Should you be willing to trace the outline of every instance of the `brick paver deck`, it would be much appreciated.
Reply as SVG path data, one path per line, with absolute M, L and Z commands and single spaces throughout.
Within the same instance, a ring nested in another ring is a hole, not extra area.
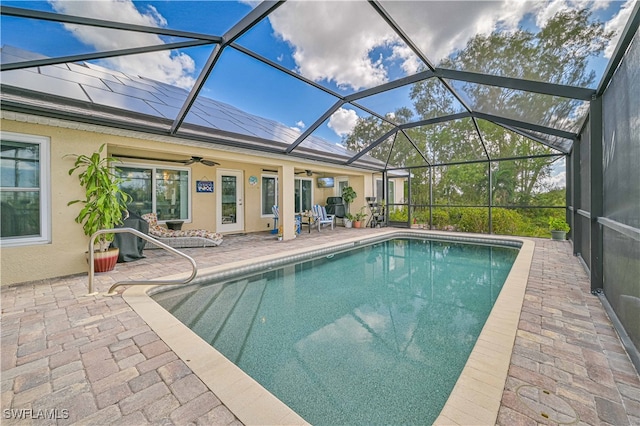
M 202 425 L 239 423 L 235 417 L 124 301 L 121 296 L 87 295 L 87 276 L 81 275 L 26 283 L 1 289 L 1 392 L 2 424 L 123 424 Z M 536 248 L 515 346 L 498 420 L 503 425 L 524 425 L 568 423 L 585 424 L 640 425 L 640 381 L 597 297 L 590 295 L 588 279 L 578 260 L 572 256 L 570 243 L 536 239 Z M 184 249 L 203 268 L 254 257 L 262 253 L 270 253 L 350 238 L 358 231 L 363 235 L 375 233 L 375 229 L 356 230 L 338 229 L 301 235 L 293 241 L 279 242 L 267 233 L 227 237 L 220 248 Z M 143 280 L 188 271 L 188 263 L 159 250 L 146 250 L 147 259 L 116 266 L 116 271 L 96 275 L 96 290 L 103 293 L 115 282 L 126 279 Z

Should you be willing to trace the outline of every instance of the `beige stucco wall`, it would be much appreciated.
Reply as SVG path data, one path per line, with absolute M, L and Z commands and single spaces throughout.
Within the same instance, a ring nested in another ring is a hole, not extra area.
M 82 197 L 84 193 L 78 182 L 77 173 L 69 177 L 68 170 L 73 166 L 73 159 L 63 157 L 67 154 L 90 154 L 106 142 L 109 154 L 121 154 L 184 158 L 194 155 L 213 159 L 221 164 L 221 168 L 243 171 L 244 195 L 244 232 L 266 231 L 273 226 L 273 218 L 260 215 L 262 168 L 278 170 L 281 191 L 293 185 L 283 185 L 282 166 L 299 169 L 311 169 L 322 172 L 326 176 L 348 176 L 350 184 L 359 195 L 352 208 L 359 209 L 365 202 L 365 180 L 372 178 L 370 173 L 333 166 L 275 157 L 263 156 L 225 150 L 213 150 L 203 146 L 188 146 L 147 138 L 137 138 L 134 134 L 91 126 L 77 125 L 54 120 L 55 126 L 43 124 L 49 121 L 38 117 L 31 120 L 20 121 L 1 119 L 2 131 L 49 137 L 50 141 L 51 199 L 51 239 L 50 243 L 15 247 L 0 247 L 0 284 L 4 285 L 87 272 L 85 254 L 89 240 L 74 219 L 81 205 L 66 206 L 68 202 Z M 194 163 L 191 167 L 191 197 L 192 221 L 184 224 L 183 229 L 203 228 L 216 231 L 216 194 L 195 192 L 195 180 L 216 180 L 216 168 Z M 334 189 L 318 189 L 314 179 L 313 185 L 314 203 L 324 204 L 327 197 L 335 195 Z M 249 185 L 249 176 L 258 177 L 258 185 Z M 287 194 L 286 200 L 293 200 L 293 194 Z
M 84 253 L 87 249 L 88 239 L 83 235 L 82 227 L 74 222 L 79 206 L 68 207 L 67 202 L 83 197 L 83 190 L 77 182 L 77 176 L 69 176 L 67 172 L 73 166 L 73 158 L 62 158 L 68 153 L 88 154 L 99 148 L 100 144 L 108 141 L 105 135 L 93 134 L 89 136 L 81 132 L 58 128 L 54 128 L 28 123 L 22 123 L 2 120 L 2 131 L 49 137 L 50 141 L 51 205 L 51 242 L 47 244 L 1 248 L 1 285 L 24 281 L 28 281 L 76 273 L 86 271 L 86 262 Z

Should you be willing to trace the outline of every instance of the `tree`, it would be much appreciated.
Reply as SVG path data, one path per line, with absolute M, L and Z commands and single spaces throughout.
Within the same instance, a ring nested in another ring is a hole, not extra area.
M 493 163 L 493 203 L 499 205 L 526 205 L 530 203 L 540 180 L 548 176 L 553 158 L 536 158 L 532 156 L 555 153 L 553 149 L 493 123 L 466 118 L 453 121 L 408 129 L 370 151 L 369 155 L 388 163 L 388 167 L 407 167 L 419 165 L 449 165 L 434 168 L 434 202 L 454 202 L 460 204 L 486 204 L 488 195 L 487 165 L 451 165 L 455 163 L 492 158 L 531 157 L 523 160 L 512 160 Z M 439 67 L 574 86 L 588 87 L 594 83 L 595 75 L 587 69 L 589 59 L 600 54 L 613 34 L 605 31 L 602 23 L 593 20 L 590 12 L 586 9 L 559 12 L 536 33 L 526 29 L 509 32 L 495 31 L 488 35 L 479 35 L 470 40 L 465 48 L 441 62 Z M 450 82 L 454 89 L 473 110 L 570 131 L 578 131 L 577 113 L 582 101 L 480 84 Z M 450 115 L 465 110 L 441 80 L 432 78 L 414 84 L 410 91 L 417 117 L 407 108 L 396 111 L 393 118 L 398 124 Z M 359 121 L 352 133 L 343 139 L 345 147 L 358 151 L 389 131 L 389 124 L 373 116 Z M 412 198 L 427 200 L 428 186 L 412 185 Z M 428 173 L 412 168 L 412 179 L 428 183 Z M 476 123 L 482 136 L 481 140 L 476 129 Z

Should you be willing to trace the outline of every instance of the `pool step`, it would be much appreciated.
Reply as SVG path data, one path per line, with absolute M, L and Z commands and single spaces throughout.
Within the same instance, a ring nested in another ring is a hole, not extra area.
M 200 312 L 204 311 L 208 303 L 213 302 L 222 289 L 222 285 L 208 285 L 210 286 L 205 286 L 190 294 L 188 298 L 185 298 L 171 308 L 170 312 L 184 323 L 188 325 L 195 321 Z
M 220 292 L 210 299 L 201 299 L 200 302 L 204 306 L 197 310 L 197 314 L 193 320 L 186 324 L 197 334 L 206 341 L 210 343 L 214 340 L 232 310 L 242 295 L 248 282 L 247 279 L 230 284 L 227 283 L 221 286 Z
M 245 286 L 244 293 L 241 298 L 234 306 L 216 336 L 209 342 L 229 359 L 233 362 L 237 364 L 241 355 L 242 351 L 253 326 L 266 286 L 267 281 L 265 278 L 252 282 Z

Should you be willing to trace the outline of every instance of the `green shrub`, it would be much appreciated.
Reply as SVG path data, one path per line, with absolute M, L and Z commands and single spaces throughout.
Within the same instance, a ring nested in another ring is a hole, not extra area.
M 493 231 L 495 234 L 508 235 L 521 235 L 525 228 L 525 222 L 520 214 L 515 210 L 500 208 L 494 208 L 492 211 L 492 221 Z
M 392 222 L 407 222 L 408 220 L 408 211 L 406 207 L 401 207 L 403 208 L 392 208 L 389 212 L 389 221 Z
M 464 208 L 462 211 L 458 229 L 463 232 L 488 233 L 488 209 L 480 208 Z
M 433 226 L 435 229 L 439 229 L 441 230 L 451 226 L 450 221 L 449 213 L 444 209 L 438 208 L 434 208 L 432 212 Z

